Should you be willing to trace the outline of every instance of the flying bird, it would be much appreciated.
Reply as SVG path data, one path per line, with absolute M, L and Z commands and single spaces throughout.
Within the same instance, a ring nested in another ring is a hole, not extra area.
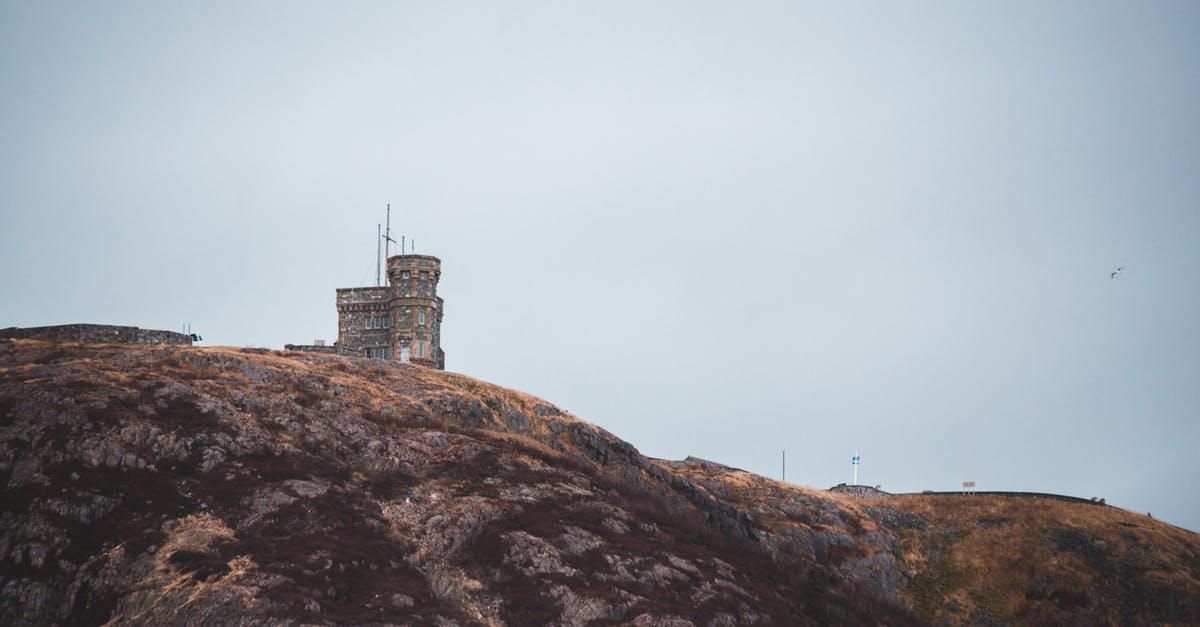
M 1117 278 L 1124 269 L 1124 266 L 1120 266 L 1122 267 L 1119 267 L 1114 271 L 1110 274 L 1110 279 L 1113 279 Z

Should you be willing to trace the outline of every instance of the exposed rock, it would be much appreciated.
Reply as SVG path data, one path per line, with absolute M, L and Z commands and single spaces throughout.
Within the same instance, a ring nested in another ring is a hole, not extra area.
M 545 574 L 558 574 L 569 578 L 579 575 L 579 571 L 563 564 L 561 551 L 550 543 L 522 531 L 505 533 L 502 537 L 507 546 L 507 550 L 504 562 L 520 569 L 524 575 Z

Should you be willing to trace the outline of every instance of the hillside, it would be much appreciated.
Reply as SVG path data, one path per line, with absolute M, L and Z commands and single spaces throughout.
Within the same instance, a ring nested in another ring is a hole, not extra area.
M 1012 623 L 1057 624 L 1200 622 L 1200 535 L 1112 507 L 1010 497 L 898 496 L 873 501 L 801 488 L 707 462 L 650 460 L 624 441 L 537 398 L 459 375 L 403 364 L 261 350 L 50 343 L 0 340 L 0 624 L 190 623 L 615 624 L 655 625 Z

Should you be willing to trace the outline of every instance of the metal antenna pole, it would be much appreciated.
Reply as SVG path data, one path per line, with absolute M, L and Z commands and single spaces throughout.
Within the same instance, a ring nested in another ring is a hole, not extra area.
M 381 262 L 380 249 L 381 225 L 377 224 L 377 278 L 376 287 L 379 287 L 381 284 Z
M 385 241 L 385 257 L 389 251 L 388 243 L 391 241 L 390 234 L 390 203 L 387 203 L 387 227 L 385 233 L 386 236 Z
M 405 253 L 405 236 L 402 235 L 401 243 L 402 245 L 402 253 L 400 254 L 404 255 Z

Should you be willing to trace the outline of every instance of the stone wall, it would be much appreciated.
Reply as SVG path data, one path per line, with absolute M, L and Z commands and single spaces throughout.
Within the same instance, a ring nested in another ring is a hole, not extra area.
M 868 499 L 872 499 L 890 495 L 891 494 L 874 487 L 863 485 L 856 485 L 840 484 L 829 489 L 829 491 L 843 494 L 847 494 L 858 497 Z
M 129 326 L 90 324 L 81 323 L 27 328 L 10 327 L 0 330 L 0 337 L 64 342 L 68 341 L 81 342 L 143 344 L 157 344 L 192 345 L 191 336 L 172 331 L 145 329 Z
M 338 338 L 335 344 L 337 354 L 364 357 L 368 349 L 390 348 L 390 318 L 389 307 L 391 287 L 369 287 L 336 289 L 336 303 L 339 319 Z
M 338 349 L 336 346 L 328 345 L 302 345 L 286 344 L 284 347 L 285 350 L 301 352 L 332 354 L 338 354 Z

